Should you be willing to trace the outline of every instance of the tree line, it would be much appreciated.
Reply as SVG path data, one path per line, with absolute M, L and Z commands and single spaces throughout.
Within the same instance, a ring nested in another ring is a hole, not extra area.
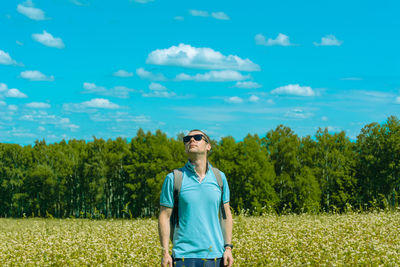
M 318 129 L 314 136 L 299 137 L 288 127 L 281 125 L 267 132 L 264 137 L 249 134 L 240 142 L 231 137 L 224 137 L 218 142 L 212 140 L 212 150 L 209 156 L 209 162 L 225 173 L 230 186 L 231 198 L 230 204 L 235 212 L 247 211 L 253 214 L 265 212 L 316 212 L 345 211 L 349 208 L 363 210 L 371 208 L 397 207 L 399 203 L 400 181 L 400 123 L 397 117 L 391 116 L 383 123 L 372 123 L 363 127 L 356 140 L 351 141 L 344 132 L 331 133 L 326 129 Z M 61 218 L 70 217 L 87 217 L 116 218 L 155 216 L 159 210 L 159 196 L 164 179 L 169 172 L 184 165 L 186 160 L 181 134 L 176 138 L 170 138 L 159 130 L 153 133 L 140 130 L 129 142 L 123 138 L 105 140 L 96 138 L 89 142 L 74 139 L 51 144 L 37 140 L 34 145 L 21 146 L 17 144 L 0 143 L 0 217 L 48 216 Z

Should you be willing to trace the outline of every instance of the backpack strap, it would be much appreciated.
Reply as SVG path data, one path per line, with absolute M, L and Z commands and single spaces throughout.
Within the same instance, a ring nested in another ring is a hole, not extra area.
M 180 169 L 175 169 L 173 170 L 174 178 L 174 189 L 173 193 L 174 197 L 173 217 L 173 224 L 179 226 L 179 217 L 178 213 L 179 197 L 180 192 L 182 184 L 183 174 L 182 170 Z
M 173 171 L 174 181 L 173 196 L 174 200 L 174 204 L 172 212 L 170 219 L 170 239 L 172 242 L 174 233 L 175 227 L 175 226 L 179 226 L 179 217 L 178 210 L 179 200 L 179 196 L 181 188 L 183 176 L 182 170 L 180 169 L 174 169 Z
M 226 219 L 226 215 L 224 207 L 223 198 L 224 191 L 223 190 L 223 183 L 220 171 L 219 170 L 219 169 L 212 167 L 212 170 L 217 180 L 217 182 L 221 190 L 221 202 L 220 206 L 222 218 L 225 220 Z

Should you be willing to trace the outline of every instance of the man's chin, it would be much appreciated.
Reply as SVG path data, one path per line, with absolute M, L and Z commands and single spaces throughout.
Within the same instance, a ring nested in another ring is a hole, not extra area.
M 187 152 L 189 154 L 203 154 L 204 152 L 198 150 L 197 147 L 195 148 L 189 148 Z

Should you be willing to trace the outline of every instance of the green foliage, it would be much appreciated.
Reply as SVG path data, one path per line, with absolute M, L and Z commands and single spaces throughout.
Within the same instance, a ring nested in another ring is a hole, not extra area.
M 321 206 L 324 210 L 328 211 L 334 208 L 343 211 L 347 204 L 354 204 L 356 195 L 354 195 L 356 184 L 356 180 L 354 176 L 355 172 L 355 145 L 346 137 L 344 132 L 330 134 L 327 129 L 319 129 L 315 136 L 316 142 L 304 139 L 303 141 L 304 145 L 302 149 L 302 154 L 311 158 L 305 164 L 313 170 L 315 177 L 318 177 L 318 181 L 321 191 Z
M 265 148 L 261 146 L 261 141 L 258 136 L 253 136 L 249 135 L 241 142 L 236 144 L 232 137 L 223 138 L 218 146 L 214 148 L 214 151 L 210 160 L 215 163 L 216 167 L 224 171 L 229 184 L 231 195 L 231 206 L 238 211 L 244 209 L 259 213 L 266 208 L 274 210 L 278 201 L 277 196 L 273 188 L 273 184 L 275 176 L 272 165 L 269 161 Z
M 258 214 L 269 212 L 283 214 L 292 213 L 342 212 L 350 210 L 393 209 L 399 205 L 400 185 L 400 121 L 392 115 L 383 124 L 373 123 L 365 126 L 355 142 L 351 142 L 344 132 L 331 133 L 326 129 L 318 129 L 315 136 L 299 138 L 289 127 L 279 125 L 261 138 L 256 135 L 249 135 L 239 142 L 228 136 L 219 141 L 211 140 L 212 150 L 209 159 L 211 163 L 225 173 L 229 184 L 231 196 L 230 203 L 235 213 Z M 141 128 L 130 141 L 122 138 L 105 140 L 94 137 L 90 142 L 75 139 L 47 145 L 45 140 L 37 140 L 33 146 L 0 143 L 0 217 L 21 217 L 38 216 L 60 218 L 80 217 L 93 219 L 156 216 L 159 210 L 159 198 L 163 181 L 169 172 L 184 165 L 186 160 L 181 134 L 175 139 L 160 131 L 145 133 Z
M 360 134 L 357 138 L 357 163 L 356 176 L 358 179 L 358 187 L 360 191 L 359 200 L 360 205 L 367 203 L 371 204 L 373 203 L 377 204 L 382 208 L 390 203 L 393 206 L 398 205 L 398 198 L 396 199 L 400 191 L 400 122 L 396 117 L 391 116 L 381 125 L 376 123 L 368 124 L 362 129 Z

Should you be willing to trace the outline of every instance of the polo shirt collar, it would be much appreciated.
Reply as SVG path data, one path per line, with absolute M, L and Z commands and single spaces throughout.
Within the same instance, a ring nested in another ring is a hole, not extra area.
M 186 164 L 185 163 L 185 168 L 194 174 L 196 174 L 195 167 L 192 163 L 188 160 Z M 207 169 L 206 173 L 208 173 L 208 172 L 212 167 L 212 166 L 207 160 Z

